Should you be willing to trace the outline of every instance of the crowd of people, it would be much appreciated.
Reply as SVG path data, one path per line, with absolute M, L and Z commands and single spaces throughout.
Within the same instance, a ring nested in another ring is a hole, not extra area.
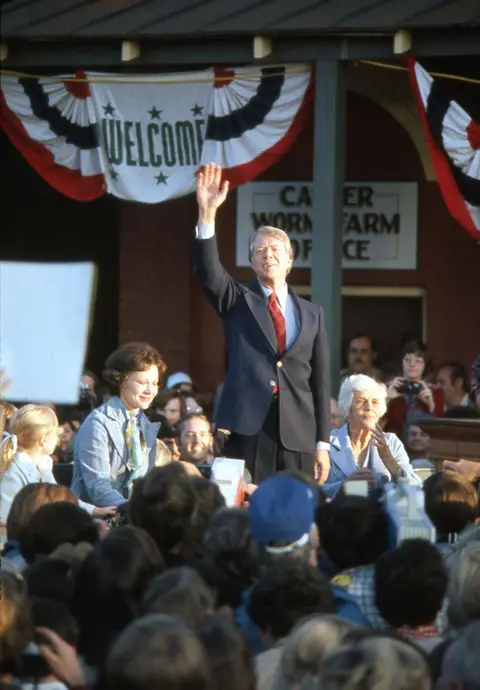
M 349 369 L 343 372 L 337 407 L 332 406 L 329 475 L 322 484 L 299 469 L 284 469 L 255 485 L 246 471 L 244 504 L 228 508 L 219 486 L 208 478 L 212 460 L 223 453 L 228 431 L 219 429 L 206 413 L 191 377 L 177 371 L 162 383 L 166 368 L 157 350 L 143 343 L 126 344 L 106 359 L 103 390 L 95 374 L 84 372 L 81 406 L 71 410 L 45 405 L 2 403 L 5 429 L 0 451 L 0 516 L 5 528 L 2 554 L 0 616 L 0 679 L 3 688 L 102 690 L 225 690 L 418 690 L 480 687 L 480 552 L 479 497 L 480 462 L 449 462 L 438 472 L 429 456 L 429 439 L 419 425 L 430 414 L 475 418 L 478 399 L 478 361 L 470 376 L 453 364 L 440 365 L 433 378 L 423 378 L 428 359 L 424 346 L 409 343 L 404 350 L 401 375 L 384 384 L 381 369 L 375 368 L 372 340 L 362 334 L 350 343 Z M 397 542 L 383 497 L 393 483 L 401 480 L 417 488 L 436 533 L 436 543 L 418 538 Z M 347 484 L 367 483 L 368 496 L 350 495 Z M 369 345 L 370 356 L 358 357 L 359 341 Z M 387 431 L 404 416 L 398 435 Z M 419 382 L 419 393 L 403 383 Z

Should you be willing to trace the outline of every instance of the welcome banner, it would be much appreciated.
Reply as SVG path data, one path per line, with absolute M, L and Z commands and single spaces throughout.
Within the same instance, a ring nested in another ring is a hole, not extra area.
M 264 68 L 248 67 L 227 70 L 211 69 L 199 72 L 158 75 L 117 75 L 79 72 L 75 77 L 37 78 L 2 75 L 0 123 L 12 142 L 43 178 L 61 192 L 73 198 L 86 201 L 108 192 L 122 199 L 147 203 L 155 203 L 190 193 L 195 189 L 195 174 L 201 165 L 213 161 L 223 167 L 232 187 L 251 181 L 285 154 L 305 124 L 312 107 L 311 69 L 308 65 L 297 64 Z

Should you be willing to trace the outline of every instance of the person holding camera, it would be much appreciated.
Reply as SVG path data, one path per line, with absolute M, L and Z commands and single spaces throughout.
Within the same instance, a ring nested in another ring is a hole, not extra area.
M 428 383 L 423 377 L 427 374 L 430 367 L 430 362 L 427 351 L 426 345 L 419 341 L 410 341 L 404 346 L 402 361 L 402 376 L 394 378 L 388 387 L 388 402 L 386 430 L 403 438 L 404 426 L 412 414 L 427 413 L 437 416 L 443 416 L 445 405 L 444 395 L 441 389 Z

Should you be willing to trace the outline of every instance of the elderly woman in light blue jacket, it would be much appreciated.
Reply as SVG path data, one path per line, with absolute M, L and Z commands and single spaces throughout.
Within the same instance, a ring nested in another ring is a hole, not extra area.
M 115 395 L 89 415 L 77 432 L 74 454 L 74 471 L 71 489 L 76 496 L 97 506 L 119 506 L 130 498 L 134 480 L 142 476 L 155 464 L 156 442 L 159 425 L 150 422 L 144 413 L 157 394 L 160 380 L 166 368 L 157 350 L 145 343 L 131 343 L 121 347 L 109 356 L 103 376 Z
M 364 480 L 371 486 L 378 486 L 404 478 L 411 484 L 421 487 L 421 480 L 416 474 L 411 466 L 410 461 L 403 444 L 394 433 L 384 433 L 379 423 L 386 411 L 387 390 L 385 386 L 367 375 L 359 374 L 345 379 L 340 390 L 338 404 L 345 423 L 340 429 L 335 429 L 331 432 L 330 443 L 330 470 L 326 481 L 322 487 L 329 496 L 334 496 L 343 485 L 345 481 Z

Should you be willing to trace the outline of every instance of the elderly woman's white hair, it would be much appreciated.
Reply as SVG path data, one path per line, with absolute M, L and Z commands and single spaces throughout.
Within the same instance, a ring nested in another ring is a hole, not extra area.
M 376 381 L 372 377 L 362 374 L 356 374 L 345 379 L 341 386 L 338 399 L 338 405 L 342 416 L 347 420 L 355 392 L 359 392 L 373 395 L 377 397 L 380 403 L 378 412 L 380 419 L 386 413 L 387 405 L 387 389 L 385 385 Z

